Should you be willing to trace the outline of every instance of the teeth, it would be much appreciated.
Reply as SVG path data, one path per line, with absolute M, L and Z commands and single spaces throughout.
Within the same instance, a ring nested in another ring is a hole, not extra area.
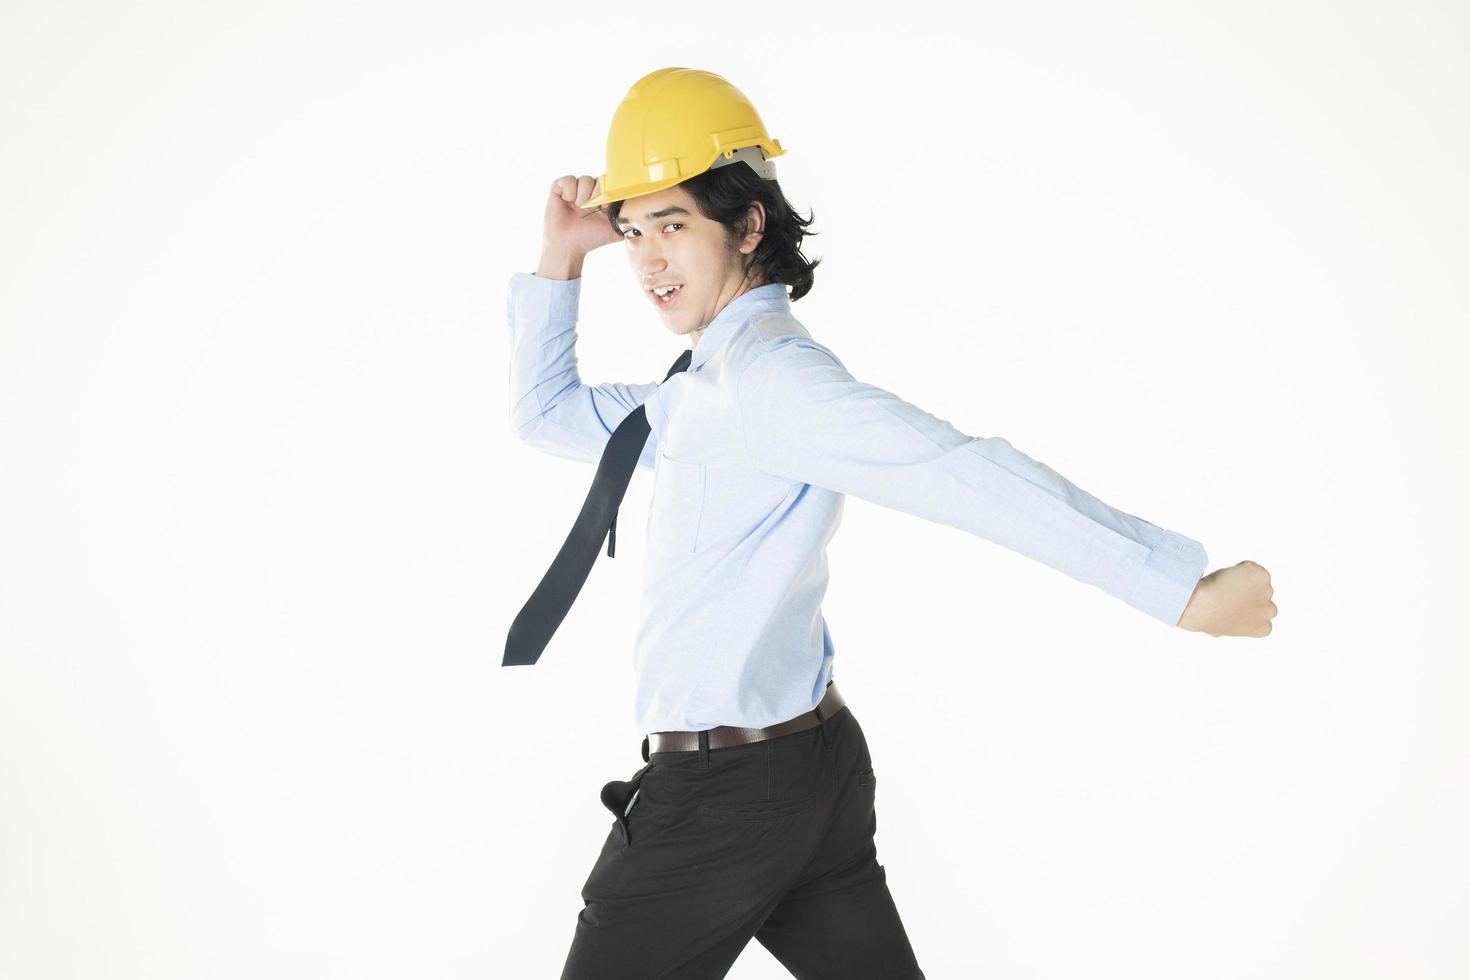
M 660 298 L 662 298 L 670 294 L 675 289 L 680 287 L 675 286 L 673 287 L 665 287 L 655 288 L 654 291 Z

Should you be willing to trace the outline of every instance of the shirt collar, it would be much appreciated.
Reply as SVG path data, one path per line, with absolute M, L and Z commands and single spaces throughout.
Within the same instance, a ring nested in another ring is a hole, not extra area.
M 709 323 L 697 344 L 692 349 L 691 361 L 688 370 L 692 371 L 700 366 L 725 345 L 738 327 L 750 321 L 756 314 L 777 310 L 789 313 L 790 303 L 785 284 L 780 282 L 772 282 L 746 291 L 729 302 Z

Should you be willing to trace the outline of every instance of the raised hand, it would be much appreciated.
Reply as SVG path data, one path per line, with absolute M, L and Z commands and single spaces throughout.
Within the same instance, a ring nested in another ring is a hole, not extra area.
M 566 175 L 558 178 L 552 184 L 545 209 L 543 232 L 543 252 L 578 261 L 592 250 L 621 240 L 621 236 L 610 227 L 606 205 L 590 209 L 582 207 L 583 203 L 600 192 L 600 180 L 592 177 Z

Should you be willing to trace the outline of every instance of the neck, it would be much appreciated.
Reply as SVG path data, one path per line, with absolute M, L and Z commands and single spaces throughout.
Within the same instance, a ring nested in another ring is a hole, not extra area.
M 720 310 L 716 312 L 716 316 L 731 302 L 748 291 L 769 284 L 761 278 L 738 290 L 738 291 L 721 305 Z M 688 333 L 691 349 L 698 344 L 708 328 L 709 324 L 708 323 Z

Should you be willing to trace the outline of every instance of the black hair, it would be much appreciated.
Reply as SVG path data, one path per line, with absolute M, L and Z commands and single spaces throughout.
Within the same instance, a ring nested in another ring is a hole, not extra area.
M 802 218 L 786 198 L 777 181 L 763 179 L 747 164 L 739 162 L 706 171 L 677 184 L 689 192 L 706 218 L 717 221 L 726 229 L 726 246 L 734 250 L 745 236 L 749 207 L 757 201 L 763 206 L 766 218 L 761 239 L 755 250 L 746 259 L 743 270 L 747 281 L 757 274 L 767 282 L 780 282 L 791 287 L 790 301 L 795 302 L 808 293 L 812 287 L 815 267 L 823 260 L 808 261 L 799 248 L 803 237 L 820 234 L 806 230 L 815 217 Z M 606 212 L 615 232 L 623 233 L 617 222 L 624 200 L 610 203 Z

